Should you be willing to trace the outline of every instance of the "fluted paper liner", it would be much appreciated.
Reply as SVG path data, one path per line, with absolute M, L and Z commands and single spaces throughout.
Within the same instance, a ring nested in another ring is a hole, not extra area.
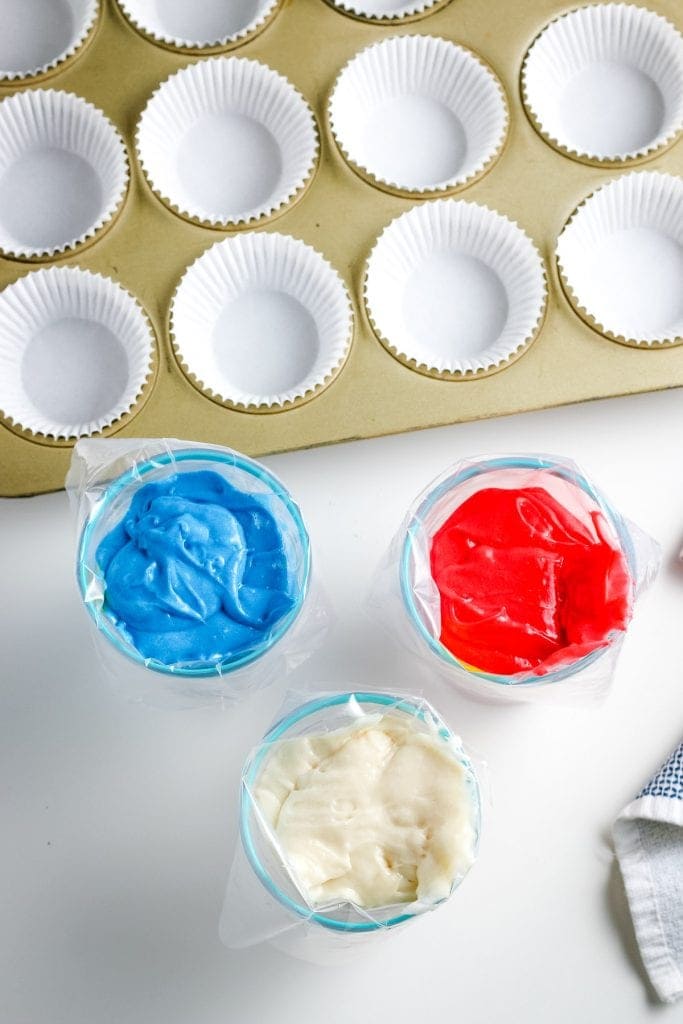
M 344 157 L 359 174 L 388 191 L 429 194 L 454 190 L 480 176 L 500 153 L 505 140 L 508 117 L 503 89 L 494 74 L 471 52 L 447 40 L 429 36 L 399 36 L 373 44 L 354 57 L 341 71 L 331 96 L 328 111 L 331 130 Z
M 194 3 L 187 2 L 179 18 L 177 8 L 174 13 L 155 0 L 118 0 L 119 6 L 126 17 L 135 28 L 153 41 L 170 48 L 184 50 L 227 48 L 243 43 L 263 29 L 277 10 L 281 0 L 253 0 L 247 5 L 237 5 L 221 0 L 200 0 Z
M 139 161 L 154 193 L 175 212 L 198 223 L 219 227 L 243 225 L 274 214 L 301 194 L 311 177 L 317 161 L 318 141 L 315 119 L 306 101 L 288 80 L 264 64 L 243 58 L 211 58 L 176 72 L 153 94 L 140 118 L 136 139 Z
M 154 358 L 154 339 L 147 317 L 132 295 L 111 279 L 72 266 L 33 271 L 0 292 L 0 411 L 16 428 L 54 439 L 78 438 L 99 432 L 133 409 L 151 375 Z
M 249 233 L 228 238 L 212 247 L 187 269 L 173 298 L 170 323 L 174 347 L 182 367 L 196 386 L 219 402 L 248 411 L 275 411 L 314 396 L 334 379 L 346 360 L 351 340 L 353 320 L 349 296 L 339 275 L 319 253 L 303 242 L 279 233 Z
M 343 13 L 359 19 L 373 22 L 400 21 L 419 18 L 432 13 L 452 2 L 452 0 L 326 0 L 330 5 Z
M 118 131 L 99 109 L 80 97 L 70 93 L 52 90 L 35 90 L 16 94 L 0 102 L 0 254 L 19 259 L 50 258 L 75 248 L 93 238 L 114 216 L 123 202 L 128 184 L 128 164 L 125 145 Z
M 59 67 L 78 53 L 94 28 L 99 12 L 99 0 L 65 0 L 71 16 L 70 20 L 64 16 L 64 9 L 56 6 L 54 11 L 45 10 L 42 14 L 43 23 L 40 31 L 36 31 L 36 12 L 34 6 L 26 4 L 26 0 L 4 0 L 1 10 L 2 22 L 0 29 L 0 85 L 13 83 L 22 84 L 24 80 L 42 76 Z
M 645 346 L 680 344 L 683 340 L 683 179 L 657 172 L 639 172 L 625 175 L 605 185 L 586 199 L 569 219 L 557 242 L 557 263 L 564 289 L 576 312 L 594 328 L 611 339 L 626 344 Z
M 532 123 L 547 142 L 571 157 L 595 163 L 616 163 L 643 158 L 671 144 L 683 128 L 683 37 L 666 18 L 644 8 L 622 3 L 590 5 L 568 13 L 551 22 L 530 47 L 522 69 L 522 89 L 524 102 Z
M 522 353 L 538 334 L 545 310 L 546 286 L 543 262 L 534 244 L 518 225 L 485 206 L 461 200 L 441 199 L 416 207 L 392 221 L 377 240 L 367 263 L 365 282 L 365 305 L 377 338 L 402 362 L 426 375 L 456 379 L 498 371 Z

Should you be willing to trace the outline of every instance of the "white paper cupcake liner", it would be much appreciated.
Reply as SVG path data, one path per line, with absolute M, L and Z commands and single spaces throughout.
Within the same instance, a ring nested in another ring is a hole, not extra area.
M 32 4 L 24 0 L 4 0 L 0 6 L 0 85 L 45 75 L 76 55 L 94 29 L 99 12 L 99 0 L 33 0 Z
M 397 21 L 421 18 L 449 4 L 453 0 L 326 0 L 330 5 L 343 13 L 362 20 L 368 20 L 372 22 Z
M 516 223 L 480 204 L 445 198 L 416 207 L 392 221 L 378 239 L 368 261 L 365 282 L 365 305 L 376 336 L 400 361 L 427 375 L 454 379 L 491 372 L 500 369 L 522 353 L 538 333 L 545 310 L 546 286 L 543 262 L 534 244 Z
M 605 185 L 586 199 L 569 219 L 558 240 L 556 253 L 559 273 L 565 292 L 576 312 L 594 328 L 612 340 L 631 345 L 649 346 L 683 343 L 683 179 L 656 172 L 639 172 L 625 175 Z
M 427 36 L 402 36 L 386 39 L 363 50 L 343 68 L 334 86 L 328 109 L 330 127 L 344 158 L 360 175 L 387 191 L 422 195 L 454 190 L 481 175 L 501 152 L 505 139 L 508 120 L 507 107 L 502 87 L 491 71 L 473 53 L 445 39 Z
M 351 343 L 353 316 L 348 293 L 339 275 L 319 253 L 301 241 L 279 233 L 245 233 L 215 244 L 190 266 L 182 278 L 171 305 L 170 326 L 174 348 L 184 371 L 198 388 L 221 403 L 249 411 L 276 411 L 315 395 L 334 379 L 346 360 Z
M 153 94 L 139 120 L 136 142 L 139 160 L 153 192 L 175 212 L 195 222 L 216 227 L 243 225 L 274 214 L 301 194 L 312 176 L 317 161 L 318 139 L 315 119 L 309 105 L 289 81 L 263 63 L 234 57 L 208 59 L 175 73 Z
M 153 370 L 155 346 L 153 334 L 146 316 L 134 297 L 111 279 L 72 266 L 35 270 L 0 292 L 0 412 L 15 428 L 53 439 L 78 438 L 102 431 L 134 408 Z
M 0 102 L 0 254 L 19 259 L 50 258 L 74 248 L 93 238 L 113 217 L 124 200 L 128 182 L 128 163 L 125 145 L 118 131 L 99 109 L 75 94 L 51 90 L 36 90 L 16 94 Z
M 522 68 L 522 90 L 525 107 L 534 126 L 546 141 L 567 155 L 594 163 L 616 163 L 641 158 L 671 144 L 683 127 L 683 37 L 665 18 L 647 9 L 623 3 L 590 5 L 570 12 L 551 22 L 530 47 Z
M 139 32 L 158 44 L 183 51 L 188 50 L 228 48 L 244 42 L 262 30 L 275 14 L 282 0 L 243 0 L 238 4 L 217 0 L 203 0 L 193 3 L 186 1 L 163 5 L 154 0 L 118 0 L 118 4 L 126 18 Z

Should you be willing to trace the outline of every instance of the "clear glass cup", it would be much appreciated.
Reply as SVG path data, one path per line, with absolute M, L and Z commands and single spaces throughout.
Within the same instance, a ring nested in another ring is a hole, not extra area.
M 299 923 L 346 937 L 387 931 L 415 919 L 440 904 L 399 904 L 388 907 L 365 909 L 346 903 L 318 910 L 305 903 L 261 821 L 252 793 L 261 770 L 274 744 L 282 740 L 347 727 L 363 713 L 388 713 L 409 718 L 424 732 L 437 735 L 448 744 L 465 771 L 475 833 L 474 852 L 476 858 L 481 828 L 481 799 L 479 785 L 474 769 L 460 742 L 427 703 L 418 699 L 383 693 L 367 692 L 350 692 L 323 696 L 297 707 L 271 728 L 245 768 L 240 801 L 240 840 L 248 863 L 268 895 L 281 906 L 280 921 L 272 925 L 274 934 L 294 927 Z M 463 880 L 463 875 L 454 879 L 448 899 Z
M 513 488 L 533 483 L 557 490 L 556 498 L 569 485 L 582 491 L 587 504 L 599 508 L 624 556 L 631 579 L 631 606 L 636 595 L 638 573 L 636 553 L 628 524 L 606 499 L 569 460 L 538 456 L 502 456 L 462 463 L 432 483 L 419 499 L 409 519 L 400 553 L 399 576 L 402 601 L 421 647 L 437 657 L 442 666 L 469 680 L 505 687 L 537 687 L 559 682 L 578 675 L 597 663 L 623 639 L 624 632 L 616 629 L 608 636 L 606 645 L 596 649 L 568 664 L 540 675 L 531 672 L 512 675 L 500 675 L 484 671 L 459 660 L 439 639 L 439 624 L 434 613 L 439 601 L 438 589 L 431 576 L 429 550 L 431 539 L 456 508 L 477 491 L 491 487 Z

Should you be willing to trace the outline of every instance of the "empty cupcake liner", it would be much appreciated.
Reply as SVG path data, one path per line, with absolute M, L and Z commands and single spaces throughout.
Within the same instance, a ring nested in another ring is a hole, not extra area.
M 559 274 L 567 297 L 577 313 L 592 327 L 612 340 L 631 345 L 648 346 L 681 344 L 683 340 L 683 179 L 657 172 L 638 172 L 625 175 L 608 183 L 586 198 L 569 219 L 558 239 L 556 254 Z
M 180 363 L 194 385 L 218 402 L 247 411 L 278 411 L 314 396 L 332 381 L 343 366 L 349 351 L 353 324 L 352 306 L 345 286 L 334 268 L 315 250 L 298 239 L 276 233 L 249 233 L 229 238 L 211 247 L 184 273 L 172 302 L 170 320 L 173 345 Z
M 647 9 L 623 3 L 589 5 L 563 15 L 548 25 L 528 50 L 522 69 L 522 95 L 527 112 L 535 128 L 549 144 L 571 157 L 593 163 L 615 164 L 644 157 L 671 144 L 683 128 L 683 37 L 667 19 Z
M 99 13 L 99 0 L 4 0 L 0 9 L 2 24 L 0 32 L 0 85 L 31 79 L 47 74 L 77 54 L 94 29 Z
M 380 341 L 399 361 L 426 375 L 456 380 L 496 372 L 523 353 L 539 332 L 546 306 L 546 282 L 543 261 L 533 242 L 517 224 L 483 205 L 460 200 L 444 199 L 417 206 L 393 220 L 378 238 L 367 262 L 365 281 L 365 305 L 371 325 Z
M 136 139 L 138 158 L 152 190 L 172 211 L 195 222 L 214 227 L 240 226 L 272 215 L 298 198 L 311 179 L 318 158 L 318 137 L 315 118 L 305 99 L 286 78 L 264 64 L 241 57 L 209 59 L 178 71 L 163 83 L 150 99 L 141 116 Z
M 343 13 L 355 18 L 376 22 L 416 20 L 434 12 L 439 9 L 446 6 L 452 0 L 326 0 L 330 5 Z
M 0 292 L 0 412 L 16 429 L 56 440 L 81 437 L 101 431 L 132 410 L 140 398 L 154 367 L 155 338 L 145 313 L 132 295 L 111 279 L 74 267 L 35 270 Z
M 36 90 L 16 94 L 0 102 L 0 254 L 17 259 L 53 258 L 94 238 L 113 217 L 123 203 L 128 183 L 128 163 L 125 145 L 118 131 L 99 109 L 77 95 L 53 90 Z
M 387 191 L 421 195 L 456 190 L 482 174 L 500 153 L 505 140 L 508 121 L 507 103 L 501 86 L 494 74 L 472 52 L 444 39 L 427 36 L 399 36 L 376 43 L 357 54 L 342 70 L 333 89 L 328 108 L 329 125 L 344 158 L 358 174 Z
M 154 42 L 163 46 L 183 51 L 223 49 L 238 45 L 260 32 L 277 12 L 281 0 L 243 0 L 238 4 L 227 3 L 223 0 L 204 0 L 200 3 L 179 2 L 163 5 L 153 0 L 118 0 L 118 4 L 128 21 L 142 34 Z

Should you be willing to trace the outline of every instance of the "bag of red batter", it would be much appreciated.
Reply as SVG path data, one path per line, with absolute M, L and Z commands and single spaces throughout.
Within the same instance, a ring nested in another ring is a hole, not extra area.
M 659 561 L 659 545 L 620 514 L 573 462 L 557 456 L 516 455 L 470 459 L 454 465 L 428 486 L 412 506 L 379 571 L 372 602 L 393 634 L 408 644 L 423 664 L 472 696 L 496 700 L 585 700 L 605 695 L 638 597 L 655 575 Z

